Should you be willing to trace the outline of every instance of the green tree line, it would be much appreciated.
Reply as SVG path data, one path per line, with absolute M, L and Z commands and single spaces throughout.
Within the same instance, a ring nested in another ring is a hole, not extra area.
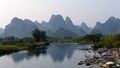
M 84 40 L 88 40 L 87 41 L 92 43 L 93 44 L 93 48 L 104 48 L 102 47 L 110 48 L 114 48 L 112 47 L 117 48 L 119 48 L 120 46 L 120 35 L 113 35 L 103 36 L 100 34 L 92 34 L 90 35 L 86 35 L 84 38 Z

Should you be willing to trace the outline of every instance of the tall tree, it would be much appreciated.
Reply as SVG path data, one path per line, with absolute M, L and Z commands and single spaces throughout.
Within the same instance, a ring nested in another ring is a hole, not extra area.
M 92 35 L 87 35 L 83 38 L 93 43 L 93 47 L 96 48 L 97 48 L 99 42 L 100 42 L 102 35 L 103 34 L 90 34 Z
M 35 29 L 32 33 L 33 37 L 36 43 L 37 42 L 41 42 L 41 41 L 45 42 L 46 40 L 46 32 L 44 31 L 40 31 L 37 29 Z

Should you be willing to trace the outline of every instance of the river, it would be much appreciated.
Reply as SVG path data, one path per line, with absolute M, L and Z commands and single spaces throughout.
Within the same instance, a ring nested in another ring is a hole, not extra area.
M 28 51 L 22 51 L 15 53 L 13 53 L 9 55 L 5 55 L 0 57 L 0 68 L 89 68 L 89 66 L 83 65 L 78 65 L 78 62 L 81 61 L 83 61 L 88 58 L 85 57 L 85 55 L 92 57 L 94 53 L 95 52 L 91 51 L 80 50 L 77 48 L 88 48 L 91 46 L 89 45 L 84 45 L 76 44 L 72 43 L 74 44 L 60 43 L 51 43 L 46 50 L 47 51 L 45 51 L 38 53 L 31 54 L 31 52 L 29 55 Z

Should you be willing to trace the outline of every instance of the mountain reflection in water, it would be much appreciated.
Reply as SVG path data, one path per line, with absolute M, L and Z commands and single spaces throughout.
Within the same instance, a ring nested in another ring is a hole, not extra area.
M 72 45 L 68 44 L 64 44 L 58 43 L 57 44 L 53 44 L 48 48 L 47 53 L 50 55 L 54 62 L 58 61 L 61 62 L 63 61 L 66 56 L 69 60 L 71 58 L 73 54 L 76 47 L 77 46 L 75 46 L 71 44 Z
M 51 45 L 47 47 L 49 48 L 44 51 L 36 52 L 30 52 L 24 51 L 16 53 L 15 53 L 11 55 L 14 62 L 18 62 L 24 60 L 28 60 L 33 59 L 31 58 L 35 56 L 38 57 L 42 55 L 43 56 L 47 56 L 49 54 L 54 62 L 59 61 L 57 62 L 62 62 L 66 56 L 69 60 L 71 58 L 73 54 L 76 47 L 77 46 L 71 45 L 73 44 L 69 45 L 71 44 L 56 43 L 51 43 L 53 44 L 49 44 Z M 32 54 L 29 54 L 30 53 Z
M 48 49 L 37 51 L 22 51 L 8 55 L 7 55 L 0 57 L 0 66 L 3 68 L 89 68 L 88 66 L 84 65 L 77 65 L 79 61 L 82 61 L 86 59 L 85 56 L 86 54 L 90 54 L 90 55 L 94 53 L 92 50 L 92 53 L 87 52 L 89 51 L 81 50 L 76 49 L 79 48 L 89 48 L 89 46 L 87 45 L 72 44 L 62 43 L 52 43 L 46 48 Z M 4 65 L 3 63 L 4 60 Z M 12 57 L 12 61 L 11 59 Z

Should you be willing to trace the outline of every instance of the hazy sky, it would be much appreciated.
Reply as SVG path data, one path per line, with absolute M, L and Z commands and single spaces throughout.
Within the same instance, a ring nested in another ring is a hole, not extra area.
M 48 21 L 50 18 L 52 14 L 59 14 L 63 15 L 64 19 L 67 16 L 69 16 L 72 20 L 74 23 L 75 24 L 79 25 L 82 23 L 80 22 L 85 22 L 90 26 L 94 26 L 97 20 L 98 21 L 104 22 L 111 16 L 119 17 L 120 19 L 120 0 L 0 0 L 0 27 L 4 28 L 5 26 L 5 25 L 9 24 L 12 18 L 15 17 L 21 18 L 24 19 L 26 18 L 32 20 L 32 21 L 36 20 L 40 22 L 44 20 L 44 21 Z

